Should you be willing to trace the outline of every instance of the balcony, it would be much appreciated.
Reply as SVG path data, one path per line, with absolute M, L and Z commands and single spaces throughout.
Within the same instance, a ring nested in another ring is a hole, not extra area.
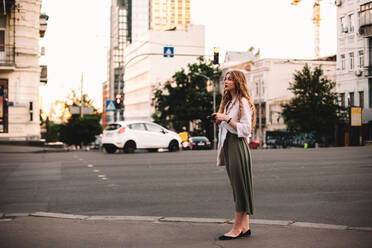
M 14 45 L 4 44 L 0 44 L 0 71 L 13 71 L 15 68 L 15 47 Z
M 360 24 L 359 33 L 365 37 L 367 37 L 372 36 L 372 1 L 359 6 L 360 7 Z

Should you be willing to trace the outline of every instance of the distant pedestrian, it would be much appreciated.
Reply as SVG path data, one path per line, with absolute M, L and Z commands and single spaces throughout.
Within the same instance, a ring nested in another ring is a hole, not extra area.
M 249 222 L 249 215 L 253 215 L 253 194 L 252 171 L 251 167 L 252 161 L 247 140 L 255 126 L 256 112 L 249 93 L 246 79 L 244 74 L 239 71 L 230 71 L 225 75 L 224 82 L 224 93 L 218 113 L 213 113 L 215 120 L 219 125 L 218 156 L 217 161 L 218 165 L 225 165 L 232 188 L 234 198 L 235 210 L 235 221 L 231 230 L 218 238 L 221 240 L 229 240 L 247 236 L 251 234 Z

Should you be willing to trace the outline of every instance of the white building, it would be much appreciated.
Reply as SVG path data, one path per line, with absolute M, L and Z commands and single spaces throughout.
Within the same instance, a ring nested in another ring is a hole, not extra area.
M 0 9 L 0 115 L 0 140 L 36 140 L 40 139 L 39 98 L 39 87 L 41 81 L 46 82 L 46 67 L 43 67 L 43 79 L 40 74 L 42 70 L 39 64 L 39 39 L 44 36 L 46 25 L 47 15 L 40 15 L 41 4 L 41 0 L 27 1 L 29 0 L 9 0 L 2 2 Z
M 307 63 L 311 69 L 317 66 L 321 66 L 324 72 L 324 76 L 330 80 L 335 81 L 335 76 L 336 62 L 332 61 L 312 60 L 280 59 L 267 58 L 261 59 L 254 59 L 254 55 L 245 52 L 240 63 L 236 56 L 232 56 L 230 59 L 226 59 L 223 65 L 224 71 L 235 69 L 242 70 L 246 76 L 249 90 L 257 111 L 256 129 L 253 138 L 258 139 L 265 140 L 266 135 L 266 131 L 286 130 L 286 126 L 281 115 L 282 109 L 280 105 L 284 103 L 288 103 L 293 96 L 292 92 L 288 90 L 290 83 L 294 81 L 293 75 L 297 71 L 301 71 Z M 259 118 L 259 104 L 261 104 L 261 128 L 262 136 L 260 139 Z M 227 54 L 233 54 L 237 52 L 228 52 Z
M 332 61 L 308 60 L 284 59 L 274 59 L 267 58 L 256 60 L 248 75 L 248 84 L 258 112 L 260 102 L 261 104 L 261 116 L 263 139 L 265 139 L 265 131 L 285 130 L 286 126 L 281 115 L 282 109 L 280 105 L 284 103 L 288 103 L 293 96 L 292 92 L 288 90 L 291 82 L 295 82 L 293 76 L 296 71 L 301 71 L 306 64 L 312 69 L 319 66 L 323 69 L 324 77 L 332 81 L 335 81 L 335 76 L 336 62 Z M 259 120 L 257 119 L 257 128 L 255 134 L 257 138 L 259 134 Z M 257 113 L 257 118 L 259 117 L 259 113 Z
M 371 68 L 372 58 L 372 12 L 372 1 L 360 0 L 350 0 L 346 1 L 336 0 L 337 12 L 337 65 L 336 76 L 337 90 L 340 94 L 341 102 L 344 106 L 360 106 L 363 108 L 362 113 L 363 125 L 372 120 L 372 72 Z
M 151 121 L 154 110 L 152 106 L 153 91 L 160 83 L 170 79 L 174 73 L 182 68 L 187 69 L 187 64 L 196 62 L 196 58 L 200 55 L 204 55 L 205 49 L 205 35 L 204 26 L 200 25 L 187 25 L 185 31 L 157 31 L 149 30 L 145 42 L 134 42 L 126 48 L 124 56 L 126 65 L 124 72 L 124 116 L 125 120 L 139 119 L 144 120 Z M 174 47 L 174 57 L 163 57 L 164 47 Z

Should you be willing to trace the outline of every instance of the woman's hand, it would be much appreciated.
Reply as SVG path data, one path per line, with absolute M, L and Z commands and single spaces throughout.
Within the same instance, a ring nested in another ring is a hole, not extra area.
M 231 118 L 229 116 L 222 113 L 213 113 L 212 116 L 215 116 L 216 120 L 216 122 L 227 121 Z

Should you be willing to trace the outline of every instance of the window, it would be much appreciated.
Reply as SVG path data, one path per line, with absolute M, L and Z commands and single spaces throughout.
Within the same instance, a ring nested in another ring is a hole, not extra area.
M 340 93 L 340 102 L 341 106 L 343 106 L 344 108 L 345 104 L 345 93 Z
M 258 90 L 259 86 L 258 88 L 258 82 L 256 82 L 256 96 L 258 96 L 258 94 L 259 88 Z
M 348 17 L 349 21 L 348 19 L 349 23 L 349 32 L 354 32 L 354 25 L 355 27 L 354 22 L 354 14 L 350 14 Z
M 350 92 L 349 95 L 349 104 L 350 106 L 354 106 L 354 92 Z
M 349 60 L 350 64 L 349 62 L 350 68 L 350 70 L 353 70 L 354 68 L 354 52 L 350 52 L 349 55 L 350 62 Z
M 137 130 L 141 130 L 145 131 L 146 129 L 143 123 L 136 123 L 128 125 L 129 130 L 130 129 Z
M 152 124 L 146 124 L 146 127 L 148 131 L 153 132 L 159 132 L 163 133 L 163 129 L 160 127 L 156 125 Z
M 364 106 L 364 91 L 360 91 L 359 94 L 359 106 L 363 108 Z
M 341 33 L 345 32 L 347 28 L 346 27 L 345 17 L 341 17 L 340 20 L 341 29 Z
M 5 62 L 5 52 L 6 34 L 6 16 L 1 16 L 0 19 L 0 60 L 1 60 L 0 62 Z
M 119 124 L 109 124 L 106 128 L 105 130 L 110 131 L 116 130 L 120 128 L 122 126 Z
M 345 70 L 345 56 L 343 53 L 341 56 L 341 70 Z
M 29 112 L 30 118 L 29 116 L 29 121 L 33 121 L 33 102 L 31 102 L 33 101 L 29 102 Z
M 364 52 L 365 51 L 362 50 L 358 51 L 359 59 L 359 67 L 362 68 L 364 67 Z

